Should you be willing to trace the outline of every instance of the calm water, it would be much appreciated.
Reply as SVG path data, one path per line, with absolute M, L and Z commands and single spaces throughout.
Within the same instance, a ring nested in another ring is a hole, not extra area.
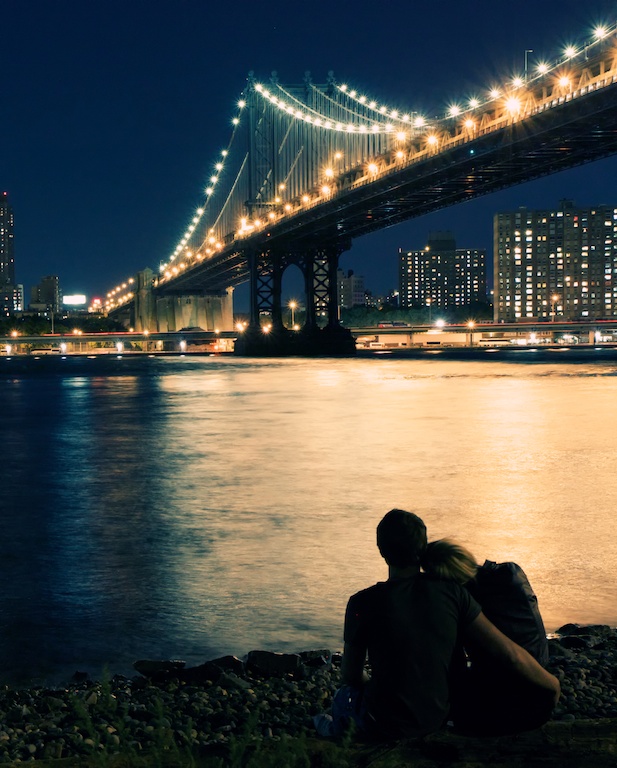
M 430 539 L 451 534 L 481 559 L 516 560 L 525 568 L 537 592 L 548 630 L 568 621 L 617 623 L 617 539 L 615 535 L 617 403 L 617 363 L 544 364 L 443 361 L 437 356 L 420 360 L 370 359 L 336 360 L 245 360 L 208 357 L 119 361 L 115 375 L 78 365 L 74 374 L 3 375 L 0 381 L 2 467 L 0 563 L 0 680 L 51 680 L 80 669 L 99 674 L 102 666 L 125 673 L 137 658 L 176 657 L 194 664 L 224 653 L 243 654 L 253 648 L 293 651 L 317 647 L 341 648 L 344 606 L 350 593 L 386 576 L 374 542 L 375 525 L 388 508 L 398 506 L 416 511 L 426 520 Z

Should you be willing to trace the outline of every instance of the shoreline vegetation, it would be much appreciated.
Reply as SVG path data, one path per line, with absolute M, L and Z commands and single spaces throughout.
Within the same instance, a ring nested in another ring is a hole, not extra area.
M 534 766 L 532 754 L 542 755 L 541 766 L 614 765 L 617 748 L 617 629 L 608 626 L 567 624 L 551 637 L 549 670 L 560 679 L 563 694 L 550 722 L 540 730 L 511 737 L 475 739 L 444 731 L 423 739 L 398 744 L 362 745 L 349 738 L 338 743 L 316 739 L 311 716 L 327 710 L 340 681 L 340 655 L 323 649 L 288 655 L 254 650 L 242 661 L 231 655 L 190 668 L 177 661 L 137 661 L 133 678 L 116 675 L 97 682 L 77 672 L 66 687 L 50 688 L 0 688 L 0 764 L 12 765 L 35 760 L 39 766 L 134 766 L 166 765 L 276 767 L 313 766 L 369 766 L 373 768 L 420 765 L 424 768 L 448 765 Z

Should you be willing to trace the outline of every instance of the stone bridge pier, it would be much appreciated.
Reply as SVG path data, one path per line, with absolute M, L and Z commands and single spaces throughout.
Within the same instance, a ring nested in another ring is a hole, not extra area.
M 133 314 L 128 324 L 137 331 L 160 332 L 169 332 L 178 331 L 184 328 L 200 328 L 207 331 L 233 331 L 233 288 L 229 288 L 216 294 L 206 295 L 199 293 L 171 295 L 158 295 L 153 285 L 154 273 L 148 269 L 138 273 L 133 306 Z

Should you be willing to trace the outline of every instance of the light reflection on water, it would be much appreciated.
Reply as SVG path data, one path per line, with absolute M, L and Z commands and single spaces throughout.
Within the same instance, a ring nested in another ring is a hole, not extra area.
M 375 524 L 393 505 L 414 510 L 426 520 L 431 539 L 451 534 L 481 559 L 517 560 L 530 576 L 549 630 L 567 621 L 617 623 L 614 598 L 617 568 L 613 507 L 617 493 L 613 447 L 616 423 L 617 366 L 608 364 L 558 366 L 438 360 L 399 360 L 384 358 L 373 360 L 144 360 L 143 370 L 124 376 L 37 376 L 0 380 L 4 464 L 1 509 L 0 577 L 5 588 L 0 607 L 0 678 L 49 677 L 76 669 L 126 671 L 137 657 L 182 657 L 194 664 L 223 653 L 241 654 L 258 647 L 289 651 L 315 647 L 340 648 L 344 606 L 350 593 L 386 576 L 375 545 Z

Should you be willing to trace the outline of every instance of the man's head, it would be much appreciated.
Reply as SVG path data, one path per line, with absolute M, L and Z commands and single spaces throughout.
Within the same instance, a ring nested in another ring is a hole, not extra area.
M 403 568 L 411 566 L 419 566 L 421 558 L 427 547 L 427 536 L 425 523 L 416 515 L 400 509 L 393 509 L 385 515 L 377 527 L 377 543 L 380 553 L 390 567 Z

